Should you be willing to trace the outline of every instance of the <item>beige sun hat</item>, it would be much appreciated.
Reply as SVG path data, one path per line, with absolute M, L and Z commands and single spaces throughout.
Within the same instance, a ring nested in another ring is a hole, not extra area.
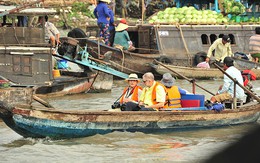
M 128 81 L 132 81 L 135 80 L 140 81 L 140 79 L 139 79 L 137 74 L 131 73 L 133 74 L 130 74 L 126 80 Z
M 115 30 L 116 31 L 122 31 L 128 28 L 128 25 L 127 24 L 119 23 Z
M 109 4 L 111 1 L 112 0 L 99 0 L 101 1 Z

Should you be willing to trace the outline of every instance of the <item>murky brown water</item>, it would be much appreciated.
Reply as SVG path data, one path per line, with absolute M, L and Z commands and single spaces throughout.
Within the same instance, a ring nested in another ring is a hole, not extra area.
M 29 138 L 25 139 L 6 127 L 4 123 L 0 121 L 0 162 L 88 162 L 188 162 L 201 162 L 216 152 L 220 151 L 226 146 L 235 141 L 250 130 L 251 128 L 256 126 L 257 124 L 224 127 L 215 129 L 205 129 L 192 131 L 146 134 L 138 132 L 133 133 L 127 132 L 115 132 L 104 135 L 97 135 L 85 138 L 64 140 L 34 139 Z M 120 96 L 126 81 L 115 81 L 111 92 L 101 93 L 91 93 L 67 96 L 48 98 L 47 100 L 56 107 L 66 109 L 109 109 L 111 104 Z M 198 84 L 202 85 L 210 91 L 215 92 L 222 80 L 212 80 L 210 81 L 198 81 Z M 177 80 L 175 84 L 191 92 L 191 84 L 183 80 Z M 260 81 L 253 81 L 256 93 L 260 94 Z M 196 88 L 196 93 L 206 93 L 200 89 Z M 207 92 L 205 98 L 211 98 Z

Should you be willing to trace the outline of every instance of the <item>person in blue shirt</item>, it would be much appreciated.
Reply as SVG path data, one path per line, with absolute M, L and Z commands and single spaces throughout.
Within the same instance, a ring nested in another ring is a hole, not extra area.
M 110 46 L 109 37 L 110 37 L 109 28 L 110 17 L 109 10 L 107 4 L 110 3 L 110 0 L 99 0 L 98 4 L 94 10 L 94 12 L 93 12 L 96 18 L 98 19 L 97 22 L 100 29 L 100 37 L 104 39 L 105 44 Z
M 109 37 L 110 45 L 113 46 L 114 39 L 115 33 L 115 27 L 116 25 L 114 21 L 114 16 L 113 7 L 115 6 L 113 2 L 111 1 L 108 5 L 109 9 L 108 7 L 110 18 L 109 25 L 110 39 Z

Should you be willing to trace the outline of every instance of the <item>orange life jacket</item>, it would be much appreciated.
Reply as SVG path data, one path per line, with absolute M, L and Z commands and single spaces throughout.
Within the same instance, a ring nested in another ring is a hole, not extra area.
M 164 106 L 164 108 L 181 108 L 181 95 L 179 91 L 177 86 L 173 86 L 170 88 L 166 88 L 166 102 Z
M 157 81 L 152 91 L 152 100 L 153 104 L 157 104 L 156 99 L 156 89 L 158 85 L 161 85 L 164 89 L 166 93 L 166 87 L 162 84 L 158 82 Z
M 137 102 L 138 102 L 138 91 L 139 89 L 142 90 L 142 87 L 138 86 L 136 86 L 131 90 L 130 95 L 132 95 L 131 98 L 133 100 Z M 120 103 L 123 103 L 124 98 L 127 91 L 129 87 L 126 87 L 123 92 L 123 94 L 121 98 L 120 99 Z

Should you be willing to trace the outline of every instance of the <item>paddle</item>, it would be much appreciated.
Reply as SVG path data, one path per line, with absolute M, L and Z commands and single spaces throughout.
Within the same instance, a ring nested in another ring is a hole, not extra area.
M 248 89 L 242 85 L 235 79 L 233 78 L 227 73 L 218 65 L 214 62 L 213 64 L 224 74 L 230 78 L 234 83 L 238 85 L 251 96 L 255 99 L 260 103 L 260 98 L 258 97 Z
M 215 94 L 204 88 L 196 83 L 195 84 L 195 80 L 194 79 L 190 79 L 183 75 L 179 73 L 168 67 L 160 62 L 156 60 L 154 60 L 154 61 L 164 67 L 172 72 L 173 72 L 178 75 L 190 82 L 194 84 L 203 90 L 210 94 L 214 96 Z
M 46 101 L 42 99 L 35 95 L 33 95 L 33 99 L 43 105 L 48 108 L 55 108 L 53 106 Z

